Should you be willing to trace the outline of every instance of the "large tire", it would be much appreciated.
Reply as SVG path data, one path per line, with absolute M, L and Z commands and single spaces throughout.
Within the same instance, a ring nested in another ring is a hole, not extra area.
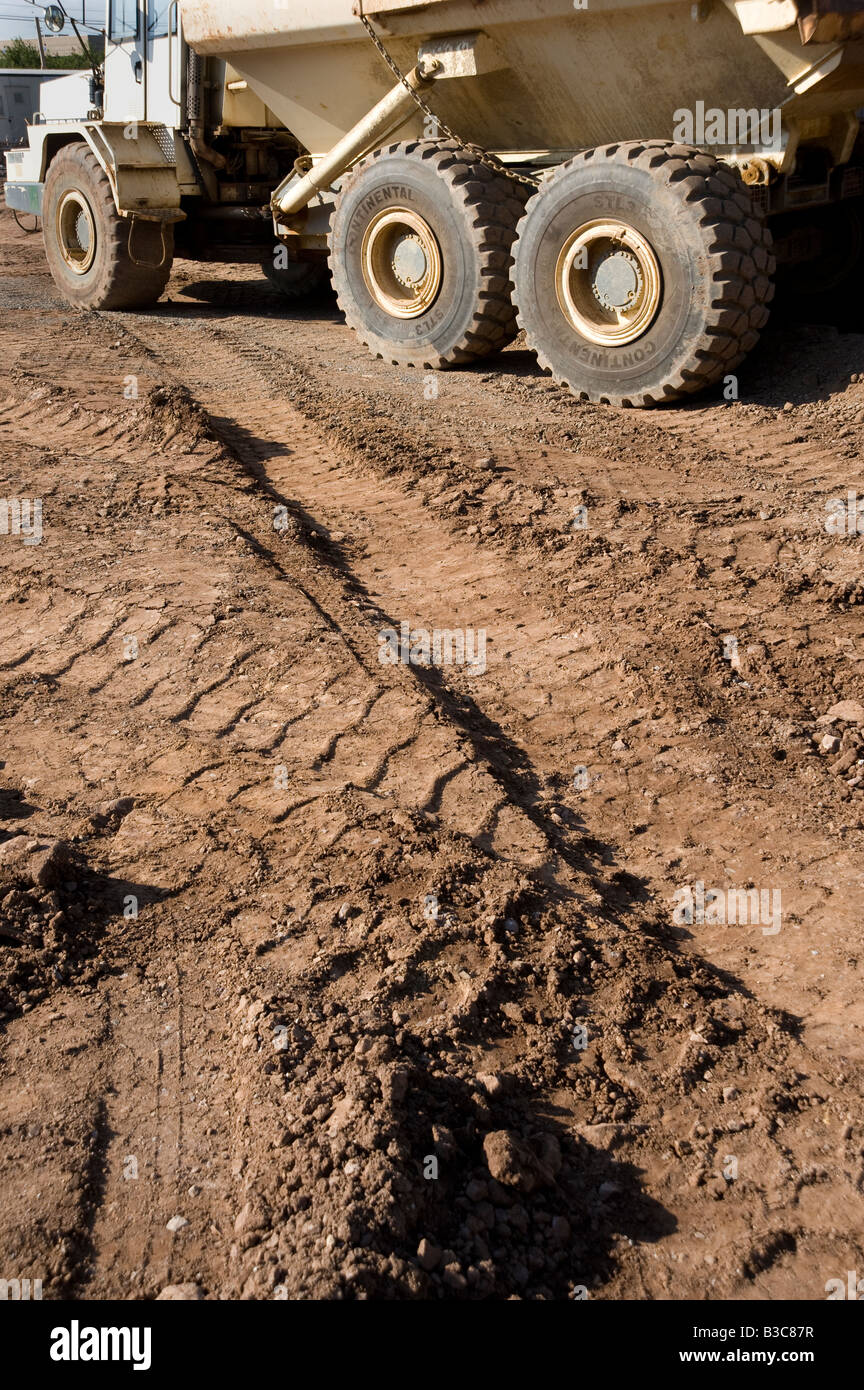
M 331 270 L 338 301 L 348 323 L 375 355 L 395 365 L 440 369 L 470 362 L 504 348 L 518 333 L 512 301 L 511 250 L 525 201 L 518 184 L 479 161 L 477 152 L 452 143 L 416 141 L 389 146 L 367 158 L 345 179 L 335 206 L 330 232 Z
M 328 266 L 326 261 L 304 262 L 290 262 L 284 266 L 277 267 L 271 258 L 267 258 L 261 262 L 262 271 L 271 286 L 286 300 L 296 303 L 315 301 L 326 297 L 331 290 Z
M 69 301 L 82 307 L 104 309 L 137 309 L 153 303 L 161 296 L 170 273 L 173 256 L 173 226 L 136 219 L 132 229 L 129 220 L 118 216 L 107 176 L 89 146 L 79 142 L 64 146 L 50 162 L 45 182 L 43 205 L 43 235 L 48 266 L 59 289 Z M 130 229 L 132 236 L 132 255 L 129 249 Z
M 648 140 L 585 151 L 555 170 L 529 203 L 515 246 L 515 294 L 519 323 L 543 367 L 582 399 L 623 406 L 648 406 L 697 392 L 733 371 L 755 345 L 768 317 L 774 267 L 770 234 L 735 172 L 696 148 Z

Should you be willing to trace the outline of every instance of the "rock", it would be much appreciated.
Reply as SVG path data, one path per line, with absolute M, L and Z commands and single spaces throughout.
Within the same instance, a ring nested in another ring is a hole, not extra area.
M 431 1129 L 436 1152 L 444 1160 L 455 1158 L 459 1151 L 458 1145 L 450 1129 L 440 1124 L 434 1124 Z
M 348 1124 L 353 1112 L 356 1098 L 351 1092 L 347 1092 L 336 1104 L 329 1118 L 327 1127 L 330 1136 L 334 1137 Z
M 91 826 L 95 829 L 105 829 L 121 821 L 134 809 L 135 803 L 134 798 L 124 797 L 101 803 L 97 807 L 90 817 Z
M 559 1244 L 564 1244 L 570 1239 L 571 1229 L 569 1221 L 563 1216 L 557 1215 L 552 1220 L 550 1228 L 551 1235 L 554 1241 Z
M 845 700 L 834 705 L 822 716 L 817 720 L 817 724 L 829 723 L 835 720 L 840 720 L 850 723 L 864 724 L 864 705 L 854 700 Z
M 488 1191 L 489 1203 L 493 1204 L 497 1208 L 505 1209 L 510 1208 L 513 1204 L 514 1198 L 505 1186 L 496 1179 L 491 1178 L 488 1187 Z M 487 1204 L 483 1203 L 480 1208 L 485 1208 Z
M 840 739 L 835 736 L 826 734 L 820 742 L 819 746 L 821 751 L 826 754 L 833 754 L 839 751 L 840 747 Z
M 574 1126 L 575 1132 L 593 1146 L 606 1151 L 610 1151 L 643 1130 L 645 1126 L 626 1123 L 601 1122 L 596 1124 L 581 1124 Z
M 381 1067 L 378 1073 L 383 1099 L 390 1103 L 397 1104 L 403 1101 L 407 1093 L 409 1081 L 409 1073 L 403 1068 Z
M 174 1215 L 166 1224 L 166 1229 L 175 1234 L 189 1224 L 187 1219 L 181 1215 Z
M 0 845 L 0 868 L 27 877 L 36 885 L 51 889 L 59 886 L 66 881 L 71 864 L 68 847 L 62 840 L 33 841 L 24 835 L 17 835 Z
M 723 1100 L 727 1103 L 736 1099 L 739 1095 L 738 1089 L 734 1086 L 730 1085 L 723 1088 L 722 1092 Z
M 421 1267 L 427 1272 L 431 1272 L 436 1269 L 441 1259 L 442 1253 L 441 1249 L 433 1244 L 427 1239 L 423 1238 L 420 1242 L 417 1250 L 417 1254 Z
M 466 1196 L 473 1202 L 482 1202 L 488 1197 L 488 1185 L 484 1182 L 474 1179 L 467 1184 L 466 1191 Z
M 843 752 L 841 742 L 841 755 L 833 765 L 832 770 L 835 775 L 843 775 L 849 772 L 857 766 L 860 749 L 857 747 L 850 748 Z
M 492 1178 L 503 1185 L 527 1193 L 551 1181 L 553 1175 L 549 1167 L 538 1159 L 527 1145 L 510 1131 L 500 1130 L 488 1133 L 483 1141 L 484 1152 Z
M 504 1086 L 500 1077 L 494 1074 L 486 1073 L 478 1073 L 476 1077 L 476 1082 L 490 1098 L 495 1098 L 503 1094 Z
M 237 1235 L 268 1229 L 269 1221 L 265 1212 L 261 1207 L 255 1205 L 251 1202 L 247 1202 L 234 1219 L 234 1230 Z
M 203 1300 L 205 1296 L 203 1291 L 199 1285 L 192 1283 L 172 1284 L 162 1289 L 157 1296 L 156 1301 L 194 1301 Z

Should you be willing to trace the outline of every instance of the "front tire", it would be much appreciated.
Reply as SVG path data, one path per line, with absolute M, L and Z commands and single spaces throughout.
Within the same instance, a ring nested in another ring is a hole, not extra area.
M 358 165 L 344 181 L 335 206 L 330 232 L 331 270 L 338 301 L 348 323 L 375 355 L 395 365 L 440 369 L 470 362 L 503 349 L 518 333 L 512 301 L 511 249 L 524 204 L 520 186 L 479 161 L 476 151 L 446 142 L 408 142 L 381 149 Z
M 733 371 L 755 345 L 768 317 L 774 267 L 770 235 L 735 172 L 695 148 L 652 140 L 588 150 L 556 169 L 529 203 L 515 246 L 515 294 L 519 323 L 543 367 L 582 399 L 623 406 L 648 406 L 697 392 Z
M 133 226 L 117 213 L 107 176 L 89 146 L 79 142 L 64 146 L 51 161 L 46 176 L 43 201 L 43 236 L 48 264 L 56 284 L 68 301 L 84 308 L 109 309 L 137 309 L 156 302 L 166 286 L 173 258 L 173 225 L 136 219 Z

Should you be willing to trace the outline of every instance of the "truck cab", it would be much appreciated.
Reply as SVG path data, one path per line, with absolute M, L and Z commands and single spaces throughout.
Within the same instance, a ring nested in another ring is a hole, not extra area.
M 49 268 L 66 298 L 82 307 L 137 308 L 154 302 L 164 290 L 175 253 L 204 260 L 258 263 L 285 288 L 322 276 L 327 268 L 325 236 L 297 236 L 296 243 L 273 259 L 279 248 L 269 204 L 272 189 L 292 171 L 302 147 L 223 59 L 199 58 L 185 43 L 177 0 L 108 0 L 105 19 L 106 44 L 103 64 L 88 76 L 79 72 L 43 83 L 38 112 L 27 129 L 27 146 L 8 152 L 6 206 L 41 216 Z

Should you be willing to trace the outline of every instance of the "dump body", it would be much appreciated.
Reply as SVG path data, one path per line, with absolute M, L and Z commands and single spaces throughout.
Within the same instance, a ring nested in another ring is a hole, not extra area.
M 864 6 L 856 0 L 818 0 L 817 10 L 806 0 L 714 0 L 694 7 L 689 0 L 658 4 L 648 0 L 591 0 L 583 10 L 567 0 L 429 0 L 421 6 L 397 0 L 364 0 L 363 11 L 375 24 L 391 53 L 405 71 L 415 63 L 419 45 L 432 37 L 483 30 L 499 58 L 493 70 L 469 82 L 443 83 L 435 95 L 435 112 L 468 139 L 496 151 L 557 152 L 637 138 L 675 138 L 681 113 L 703 109 L 780 111 L 784 130 L 809 122 L 812 135 L 823 136 L 830 121 L 864 106 L 864 42 L 853 36 L 862 32 Z M 392 85 L 392 78 L 354 12 L 351 0 L 284 0 L 278 9 L 268 0 L 182 0 L 184 32 L 197 53 L 224 57 L 314 156 L 331 148 Z

